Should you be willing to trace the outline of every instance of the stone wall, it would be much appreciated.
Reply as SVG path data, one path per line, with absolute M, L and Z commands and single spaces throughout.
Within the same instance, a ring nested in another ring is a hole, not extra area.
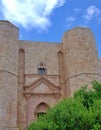
M 66 79 L 67 87 L 69 87 L 71 92 L 70 93 L 74 92 L 75 90 L 84 84 L 88 83 L 88 81 L 91 82 L 96 76 L 98 72 L 98 60 L 96 46 L 93 34 L 92 33 L 89 28 L 83 28 L 79 27 L 81 28 L 75 28 L 65 33 L 63 39 L 63 48 L 65 64 L 66 75 Z
M 2 20 L 0 20 L 0 37 L 1 37 L 3 41 L 8 39 L 9 41 L 13 39 L 14 39 L 18 40 L 19 36 L 19 30 L 15 25 L 8 21 Z
M 52 107 L 59 101 L 63 98 L 67 97 L 73 94 L 75 90 L 79 89 L 81 86 L 86 85 L 91 89 L 91 81 L 96 80 L 101 81 L 101 59 L 98 59 L 95 41 L 92 32 L 87 28 L 78 27 L 68 31 L 64 33 L 64 37 L 63 38 L 62 43 L 58 44 L 56 43 L 40 42 L 22 41 L 18 39 L 18 29 L 14 25 L 7 21 L 0 21 L 0 130 L 17 130 L 17 127 L 22 127 L 24 130 L 31 120 L 36 120 L 37 116 L 37 112 L 45 112 L 48 107 Z M 43 65 L 46 71 L 44 75 L 38 73 L 38 69 L 40 65 Z
M 59 75 L 58 58 L 58 50 L 59 52 L 58 44 L 54 43 L 47 43 L 35 42 L 23 41 L 19 41 L 19 50 L 24 50 L 25 54 L 25 70 L 24 74 L 25 80 L 24 84 L 21 85 L 21 82 L 19 85 L 19 103 L 20 101 L 18 108 L 19 109 L 18 112 L 18 125 L 23 127 L 24 129 L 27 121 L 27 125 L 31 120 L 35 120 L 36 119 L 36 115 L 34 114 L 36 110 L 37 105 L 42 102 L 50 104 L 49 107 L 52 106 L 50 107 L 54 106 L 51 104 L 55 104 L 57 100 L 57 98 L 53 95 L 47 92 L 50 91 L 51 93 L 51 91 L 48 87 L 49 83 L 47 86 L 48 81 L 49 82 L 55 86 L 60 87 L 59 79 Z M 47 72 L 46 71 L 46 75 L 39 75 L 38 72 L 38 68 L 41 62 L 42 63 L 43 63 Z M 32 97 L 31 94 L 30 95 L 30 99 L 24 94 L 23 85 L 28 86 L 29 86 L 28 92 L 29 91 L 30 93 L 32 92 L 34 93 Z M 35 84 L 36 82 L 38 83 L 39 81 L 39 85 L 36 85 L 38 89 L 34 89 Z M 34 90 L 30 92 L 30 86 L 34 86 L 33 87 Z M 22 66 L 19 67 L 22 68 L 22 72 L 23 70 L 23 64 L 22 62 Z M 30 102 L 30 105 L 27 105 L 30 107 L 25 106 L 29 103 L 27 102 Z M 46 79 L 47 81 L 47 83 L 45 85 L 44 83 Z M 41 86 L 42 89 L 40 89 L 40 84 Z M 28 114 L 29 112 L 33 114 Z M 20 73 L 19 77 L 21 75 Z M 23 79 L 23 78 L 24 77 L 20 78 Z M 43 78 L 43 79 L 40 78 L 44 77 Z M 40 90 L 39 92 L 37 91 Z M 21 61 L 23 61 L 22 59 Z M 42 80 L 42 84 L 41 82 Z M 44 94 L 43 92 L 44 90 Z M 46 92 L 46 96 L 45 94 Z M 48 99 L 48 103 L 47 101 Z M 21 59 L 21 56 L 20 57 Z
M 48 76 L 49 75 L 57 75 L 59 74 L 58 65 L 58 60 L 57 56 L 58 48 L 58 44 L 54 43 L 50 43 L 36 42 L 23 41 L 19 41 L 19 50 L 20 48 L 25 50 L 25 73 L 28 74 L 35 74 L 39 73 L 37 71 L 38 66 L 41 62 L 45 64 L 46 66 Z
M 1 81 L 2 81 L 0 85 L 1 90 L 0 91 L 0 110 L 0 126 L 1 126 L 0 130 L 3 129 L 7 129 L 7 130 L 11 128 L 12 129 L 17 129 L 17 98 L 18 80 L 18 47 L 17 43 L 18 35 L 18 29 L 13 25 L 10 22 L 6 21 L 0 21 L 0 55 L 0 73 Z
M 68 78 L 67 82 L 69 85 L 70 95 L 73 95 L 73 93 L 81 88 L 81 87 L 86 86 L 90 89 L 92 88 L 92 83 L 95 79 L 96 80 L 100 82 L 101 82 L 101 74 L 97 73 L 84 73 L 76 75 L 75 75 Z
M 65 59 L 66 68 L 67 68 L 66 70 L 69 75 L 70 76 L 81 73 L 86 72 L 96 72 L 98 66 L 98 62 L 97 51 L 96 49 L 94 37 L 91 31 L 87 28 L 75 28 L 65 33 L 63 39 L 63 48 Z
M 100 58 L 98 63 L 99 67 L 99 70 L 98 70 L 100 73 L 101 75 L 101 60 Z

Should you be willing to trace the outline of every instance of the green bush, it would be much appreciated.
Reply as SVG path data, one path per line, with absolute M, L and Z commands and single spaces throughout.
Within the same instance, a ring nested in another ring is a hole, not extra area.
M 99 83 L 96 81 L 92 82 L 93 88 L 92 90 L 88 90 L 87 87 L 84 87 L 78 91 L 74 93 L 74 97 L 66 99 L 65 99 L 56 105 L 55 106 L 55 107 L 48 111 L 46 115 L 45 116 L 41 118 L 36 122 L 31 123 L 28 129 L 29 130 L 101 130 L 101 83 Z

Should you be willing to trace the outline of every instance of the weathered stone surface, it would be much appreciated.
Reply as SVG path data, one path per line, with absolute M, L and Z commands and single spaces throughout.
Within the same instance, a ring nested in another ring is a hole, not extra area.
M 49 107 L 52 107 L 59 101 L 63 98 L 67 97 L 73 94 L 74 91 L 78 89 L 82 86 L 87 84 L 90 89 L 91 87 L 91 81 L 96 80 L 101 81 L 101 59 L 98 59 L 97 54 L 96 46 L 93 34 L 88 28 L 75 28 L 66 32 L 65 33 L 63 38 L 62 43 L 58 44 L 57 43 L 39 42 L 24 41 L 18 40 L 18 29 L 14 25 L 7 21 L 0 21 L 0 130 L 18 130 L 18 128 L 26 128 L 30 122 L 37 119 L 37 114 L 42 112 L 46 112 Z M 40 74 L 39 75 L 40 71 L 46 74 Z
M 17 128 L 11 128 L 13 127 L 9 128 L 5 127 L 0 127 L 0 130 L 20 130 Z
M 101 75 L 101 59 L 99 59 L 98 66 L 99 64 L 98 73 L 99 71 Z

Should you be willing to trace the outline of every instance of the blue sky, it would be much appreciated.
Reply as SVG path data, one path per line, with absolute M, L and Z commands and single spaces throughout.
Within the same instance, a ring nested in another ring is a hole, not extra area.
M 101 8 L 101 0 L 1 0 L 0 3 L 0 19 L 4 20 L 8 20 L 15 24 L 19 29 L 20 31 L 20 39 L 35 41 L 40 41 L 57 42 L 61 42 L 62 37 L 64 32 L 76 26 L 87 27 L 91 28 L 95 36 L 97 49 L 98 49 L 98 54 L 101 59 L 101 56 Z

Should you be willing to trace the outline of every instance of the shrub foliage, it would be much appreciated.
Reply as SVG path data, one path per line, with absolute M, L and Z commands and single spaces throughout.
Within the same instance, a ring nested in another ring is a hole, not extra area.
M 92 84 L 93 88 L 92 90 L 88 90 L 87 87 L 81 87 L 83 88 L 76 92 L 75 92 L 73 97 L 66 99 L 62 100 L 61 102 L 56 105 L 55 106 L 54 108 L 50 109 L 44 117 L 40 117 L 37 122 L 32 122 L 29 127 L 28 130 L 101 130 L 101 83 L 94 81 Z

